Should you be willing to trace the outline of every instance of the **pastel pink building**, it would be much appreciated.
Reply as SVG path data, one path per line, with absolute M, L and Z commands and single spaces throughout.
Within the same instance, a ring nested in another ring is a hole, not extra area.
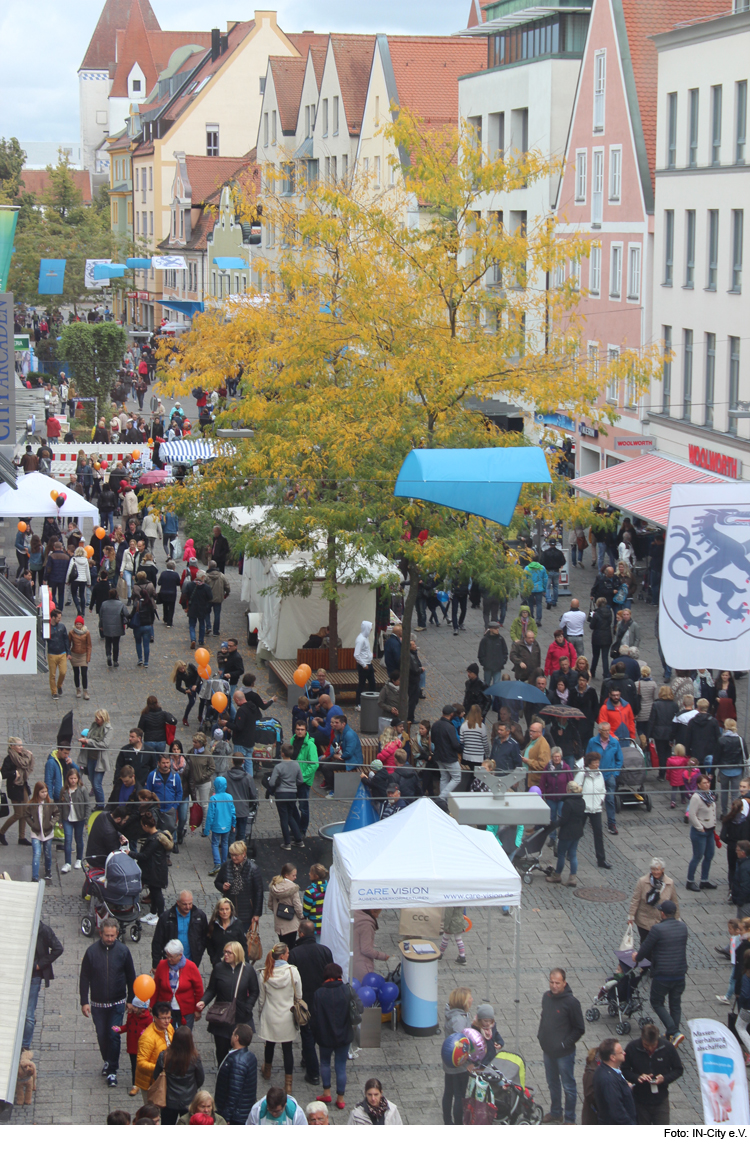
M 623 348 L 639 348 L 651 343 L 655 155 L 657 99 L 657 53 L 652 37 L 682 21 L 708 17 L 715 12 L 718 0 L 594 0 L 568 138 L 565 173 L 561 182 L 557 208 L 560 229 L 589 233 L 596 243 L 589 258 L 581 262 L 581 284 L 590 294 L 582 309 L 586 318 L 581 351 L 587 355 L 592 373 L 596 373 Z M 577 472 L 580 476 L 640 455 L 640 449 L 619 446 L 616 440 L 639 436 L 648 398 L 639 403 L 631 383 L 626 378 L 610 384 L 606 400 L 617 406 L 621 418 L 616 428 L 597 434 L 577 420 L 574 434 Z

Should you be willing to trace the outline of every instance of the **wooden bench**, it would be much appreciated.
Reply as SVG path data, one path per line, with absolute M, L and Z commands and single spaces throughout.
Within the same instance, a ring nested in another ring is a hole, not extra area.
M 336 691 L 336 703 L 350 702 L 354 699 L 358 683 L 358 675 L 355 669 L 347 669 L 334 672 L 328 672 L 328 679 Z M 274 660 L 269 663 L 269 669 L 285 689 L 288 700 L 290 688 L 296 690 L 298 695 L 302 695 L 302 689 L 298 689 L 294 681 L 294 673 L 298 666 L 298 662 L 290 660 Z M 378 690 L 387 683 L 388 679 L 386 668 L 374 662 L 375 683 Z
M 330 668 L 330 650 L 324 647 L 314 649 L 298 649 L 297 654 L 297 664 L 307 664 L 314 672 L 319 668 L 323 668 L 328 672 Z M 338 648 L 338 671 L 347 671 L 356 670 L 356 665 L 353 648 Z

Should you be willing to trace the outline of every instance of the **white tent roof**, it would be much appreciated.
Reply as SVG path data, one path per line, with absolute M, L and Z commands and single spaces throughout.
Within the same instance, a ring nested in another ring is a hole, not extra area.
M 38 516 L 92 517 L 98 523 L 100 514 L 98 508 L 87 501 L 73 490 L 52 477 L 36 471 L 18 479 L 17 488 L 13 489 L 6 483 L 0 484 L 0 517 Z M 54 489 L 61 495 L 65 494 L 67 498 L 62 508 L 58 508 L 50 493 Z
M 403 908 L 413 906 L 520 906 L 521 879 L 493 834 L 459 824 L 427 797 L 413 803 L 396 815 L 360 830 L 334 836 L 333 860 L 342 894 L 348 894 L 350 908 Z

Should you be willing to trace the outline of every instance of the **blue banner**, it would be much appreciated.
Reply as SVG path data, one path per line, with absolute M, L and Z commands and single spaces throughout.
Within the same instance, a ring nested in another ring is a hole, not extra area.
M 62 294 L 64 287 L 64 280 L 66 260 L 41 259 L 40 264 L 38 290 L 39 295 L 55 295 Z

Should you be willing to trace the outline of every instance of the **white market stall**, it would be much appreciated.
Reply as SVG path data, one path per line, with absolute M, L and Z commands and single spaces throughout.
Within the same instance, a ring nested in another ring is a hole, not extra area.
M 323 907 L 321 943 L 330 948 L 335 960 L 352 979 L 353 909 L 401 909 L 411 907 L 513 907 L 515 920 L 516 1038 L 519 1023 L 521 879 L 494 835 L 457 822 L 428 798 L 421 798 L 393 817 L 359 830 L 336 834 L 333 839 L 333 862 Z M 488 915 L 487 946 L 487 993 L 490 997 L 491 920 Z
M 89 502 L 85 498 L 52 477 L 36 471 L 19 478 L 15 489 L 6 483 L 0 484 L 0 517 L 76 517 L 81 522 L 84 517 L 92 518 L 98 525 L 100 517 L 98 508 Z M 67 497 L 62 507 L 58 507 L 51 495 L 52 490 Z
M 328 622 L 329 604 L 322 594 L 322 580 L 314 582 L 309 596 L 282 596 L 278 590 L 279 579 L 310 560 L 310 553 L 295 551 L 287 556 L 262 558 L 244 556 L 241 597 L 259 617 L 258 634 L 258 655 L 265 659 L 294 660 L 312 632 Z M 366 572 L 369 579 L 364 583 L 338 584 L 338 630 L 341 648 L 353 648 L 363 620 L 375 621 L 376 603 L 375 585 L 387 574 L 399 575 L 385 558 L 370 560 L 357 560 L 357 570 Z M 234 507 L 229 510 L 238 529 L 263 522 L 264 507 L 251 508 Z

